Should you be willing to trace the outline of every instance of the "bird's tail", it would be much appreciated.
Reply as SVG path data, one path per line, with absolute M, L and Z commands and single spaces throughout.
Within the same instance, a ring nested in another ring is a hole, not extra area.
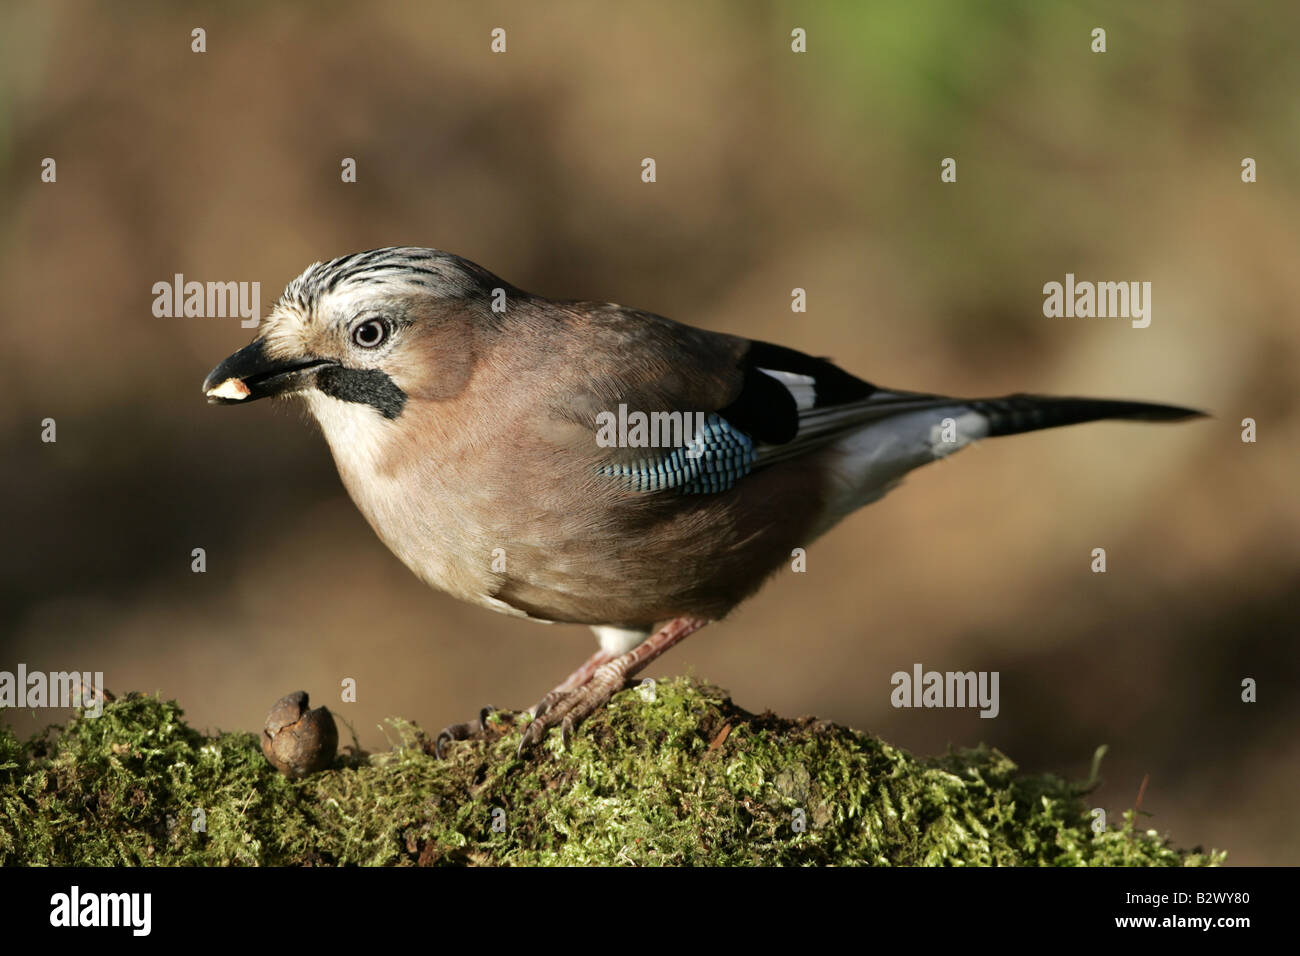
M 1019 394 L 996 398 L 966 399 L 877 389 L 869 398 L 831 408 L 813 409 L 801 415 L 799 436 L 785 445 L 760 447 L 759 465 L 830 446 L 827 466 L 835 479 L 827 505 L 825 528 L 854 510 L 883 496 L 911 470 L 948 456 L 971 443 L 985 438 L 1105 419 L 1171 421 L 1203 416 L 1202 412 L 1183 407 L 1135 401 L 1038 396 Z
M 998 398 L 966 401 L 962 403 L 987 419 L 989 437 L 1015 434 L 1047 428 L 1108 419 L 1136 420 L 1157 422 L 1175 421 L 1204 416 L 1204 412 L 1184 407 L 1138 401 L 1056 397 L 1017 394 Z
M 835 406 L 808 409 L 800 413 L 798 434 L 792 442 L 760 448 L 759 463 L 766 464 L 800 456 L 848 436 L 863 434 L 890 442 L 925 438 L 936 423 L 949 416 L 966 417 L 957 447 L 973 440 L 1105 419 L 1171 421 L 1204 416 L 1200 411 L 1182 407 L 1137 401 L 1043 396 L 1019 394 L 996 398 L 970 399 L 879 389 L 864 399 Z M 950 446 L 935 449 L 936 457 L 943 457 L 957 448 Z

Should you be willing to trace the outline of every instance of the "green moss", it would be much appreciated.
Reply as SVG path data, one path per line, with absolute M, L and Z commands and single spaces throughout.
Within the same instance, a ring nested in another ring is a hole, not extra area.
M 1178 851 L 1152 831 L 1137 831 L 1131 810 L 1120 828 L 1094 835 L 1083 787 L 1052 776 L 1022 776 L 1002 753 L 983 747 L 921 760 L 872 737 L 812 719 L 792 720 L 743 712 L 716 689 L 687 679 L 658 683 L 653 701 L 627 690 L 580 729 L 567 752 L 553 733 L 540 751 L 520 761 L 514 754 L 523 717 L 495 719 L 484 740 L 455 744 L 445 762 L 431 757 L 428 737 L 412 724 L 393 720 L 394 747 L 383 754 L 341 756 L 330 770 L 293 783 L 271 769 L 250 732 L 206 737 L 186 725 L 176 703 L 138 695 L 111 702 L 99 719 L 75 718 L 62 733 L 54 728 L 24 744 L 0 728 L 0 864 L 278 864 L 989 865 L 1199 865 L 1219 863 L 1224 854 Z

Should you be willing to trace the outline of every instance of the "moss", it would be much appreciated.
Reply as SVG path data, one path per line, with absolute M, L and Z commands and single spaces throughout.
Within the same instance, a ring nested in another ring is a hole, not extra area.
M 185 724 L 175 702 L 135 695 L 109 703 L 97 720 L 78 717 L 25 743 L 0 728 L 0 863 L 69 865 L 466 864 L 794 865 L 1199 865 L 1219 863 L 1224 854 L 1179 851 L 1152 830 L 1138 831 L 1131 810 L 1120 827 L 1094 835 L 1084 786 L 1049 776 L 1021 776 L 1007 756 L 985 746 L 920 760 L 878 739 L 813 719 L 792 720 L 744 712 L 715 688 L 685 679 L 658 683 L 654 701 L 628 689 L 582 727 L 567 751 L 554 733 L 537 754 L 516 759 L 519 715 L 497 715 L 482 740 L 454 744 L 446 761 L 433 758 L 428 736 L 409 723 L 394 719 L 391 751 L 340 756 L 328 771 L 292 783 L 270 768 L 251 732 L 206 737 Z

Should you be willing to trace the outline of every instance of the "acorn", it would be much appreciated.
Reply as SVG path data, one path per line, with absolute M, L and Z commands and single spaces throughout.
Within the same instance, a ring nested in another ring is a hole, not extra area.
M 338 743 L 338 730 L 330 711 L 323 706 L 309 711 L 309 698 L 307 692 L 299 691 L 282 697 L 273 705 L 268 714 L 262 736 L 262 750 L 269 762 L 288 777 L 298 779 L 328 767 L 335 757 Z

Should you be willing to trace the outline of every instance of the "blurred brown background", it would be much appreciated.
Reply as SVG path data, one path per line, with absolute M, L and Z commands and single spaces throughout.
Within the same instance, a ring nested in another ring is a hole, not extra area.
M 1226 847 L 1234 864 L 1300 862 L 1293 808 L 1299 762 L 1296 650 L 1300 531 L 1296 485 L 1299 233 L 1296 229 L 1300 10 L 1284 4 L 661 4 L 626 11 L 595 3 L 305 5 L 7 4 L 0 13 L 0 268 L 4 555 L 0 600 L 0 668 L 104 670 L 108 687 L 177 697 L 198 727 L 257 729 L 274 698 L 300 687 L 350 721 L 365 746 L 383 746 L 382 717 L 398 713 L 434 730 L 490 704 L 527 707 L 594 647 L 589 631 L 497 616 L 428 591 L 385 550 L 344 495 L 324 443 L 292 404 L 211 409 L 198 391 L 206 371 L 253 335 L 234 318 L 154 318 L 152 285 L 179 272 L 198 281 L 261 281 L 264 313 L 285 283 L 313 261 L 371 247 L 409 243 L 450 249 L 539 294 L 614 301 L 828 356 L 879 384 L 976 396 L 1022 391 L 1157 399 L 1210 409 L 1214 420 L 1162 427 L 1104 423 L 990 442 L 912 476 L 898 492 L 850 519 L 810 549 L 807 574 L 779 576 L 751 603 L 664 658 L 651 674 L 697 673 L 730 689 L 743 707 L 834 718 L 922 753 L 987 740 L 1028 767 L 1084 777 L 1095 746 L 1111 745 L 1096 803 L 1118 814 L 1151 775 L 1142 806 L 1179 844 Z M 1001 715 L 891 709 L 889 675 L 912 666 L 1001 672 Z M 1153 282 L 1153 323 L 1043 317 L 1042 283 L 1078 278 Z M 5 714 L 23 732 L 65 716 L 64 712 Z M 1260 680 L 1259 703 L 1239 702 L 1242 677 Z M 359 681 L 358 703 L 337 703 L 342 678 Z M 1091 548 L 1107 548 L 1109 574 L 1089 572 Z M 940 184 L 939 161 L 957 158 L 958 183 Z M 1244 416 L 1259 421 L 1258 444 L 1239 441 Z M 807 288 L 808 313 L 791 314 L 790 290 Z M 489 53 L 489 32 L 506 28 L 508 53 Z M 1240 182 L 1244 156 L 1258 160 L 1259 183 Z M 342 158 L 358 160 L 358 183 L 340 182 Z M 207 548 L 208 572 L 190 573 L 193 547 Z M 793 27 L 808 30 L 808 53 L 790 52 Z M 57 419 L 58 444 L 39 441 L 44 417 Z M 42 158 L 57 159 L 57 184 L 40 182 Z M 1107 29 L 1108 53 L 1089 52 L 1095 26 Z M 658 161 L 658 183 L 640 182 L 644 156 Z M 190 52 L 192 28 L 207 29 L 207 53 Z

